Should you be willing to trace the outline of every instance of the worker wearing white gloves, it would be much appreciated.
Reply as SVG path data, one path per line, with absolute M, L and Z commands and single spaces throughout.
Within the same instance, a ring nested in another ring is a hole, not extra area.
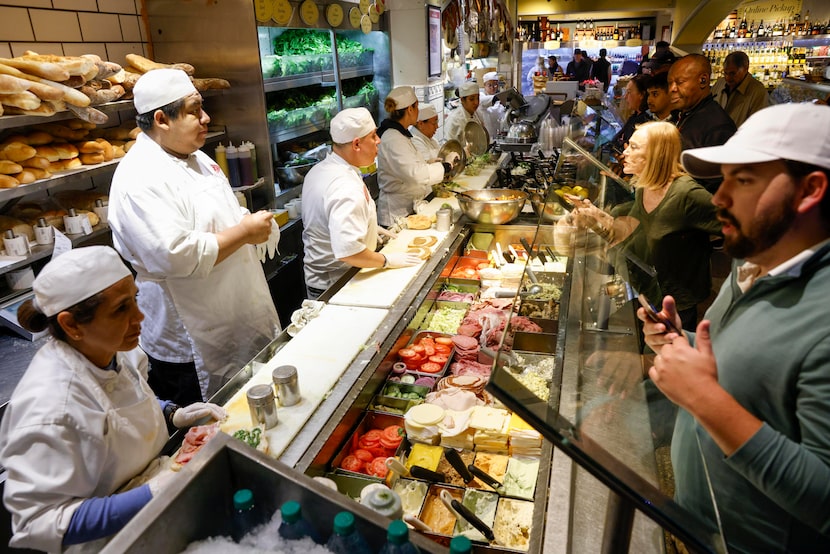
M 305 278 L 309 298 L 316 298 L 352 267 L 365 268 L 394 268 L 414 265 L 422 261 L 416 256 L 404 253 L 386 254 L 376 252 L 379 232 L 388 232 L 378 226 L 376 207 L 362 179 L 359 168 L 374 163 L 380 141 L 377 135 L 375 123 L 369 111 L 363 107 L 342 110 L 333 118 L 330 128 L 333 144 L 332 151 L 325 160 L 314 166 L 305 177 L 302 206 Z
M 378 181 L 380 192 L 378 200 L 378 223 L 385 227 L 391 227 L 398 219 L 413 213 L 414 203 L 423 199 L 432 192 L 432 185 L 440 183 L 449 167 L 439 162 L 428 163 L 418 152 L 412 140 L 412 135 L 408 128 L 418 120 L 419 112 L 418 102 L 413 88 L 409 86 L 401 86 L 393 89 L 386 98 L 384 106 L 389 115 L 381 124 L 376 133 L 383 139 L 378 150 Z
M 38 351 L 9 400 L 0 428 L 0 464 L 7 470 L 3 502 L 12 514 L 12 546 L 54 552 L 82 543 L 88 551 L 99 551 L 104 540 L 121 529 L 152 497 L 151 486 L 145 485 L 123 492 L 115 492 L 146 468 L 158 455 L 169 437 L 164 413 L 172 412 L 172 422 L 184 426 L 204 417 L 218 419 L 225 417 L 223 408 L 210 404 L 171 410 L 169 401 L 159 401 L 147 383 L 147 357 L 137 345 L 143 316 L 136 302 L 137 289 L 131 273 L 111 247 L 94 246 L 75 249 L 54 258 L 43 268 L 33 283 L 34 298 L 23 303 L 17 312 L 20 323 L 32 332 L 48 329 L 53 337 Z
M 497 136 L 501 122 L 505 115 L 506 111 L 506 107 L 497 100 L 495 96 L 499 91 L 500 77 L 498 73 L 494 71 L 483 74 L 484 90 L 479 97 L 479 104 L 476 113 L 488 133 L 490 140 L 494 140 Z
M 465 82 L 457 89 L 456 93 L 461 101 L 461 106 L 452 111 L 447 119 L 445 127 L 445 138 L 448 140 L 457 140 L 465 148 L 466 142 L 464 132 L 467 124 L 471 122 L 483 124 L 476 112 L 480 103 L 479 88 L 475 82 Z
M 412 136 L 412 143 L 425 161 L 432 162 L 438 159 L 438 153 L 440 149 L 440 144 L 434 137 L 438 129 L 438 115 L 435 107 L 431 104 L 420 104 L 418 119 L 409 129 Z
M 116 250 L 133 266 L 140 294 L 138 302 L 146 317 L 139 342 L 150 358 L 149 384 L 160 398 L 168 398 L 183 406 L 204 399 L 230 374 L 236 373 L 280 332 L 278 316 L 254 245 L 270 242 L 272 251 L 280 233 L 268 210 L 252 214 L 240 207 L 220 166 L 198 149 L 204 145 L 210 118 L 202 108 L 202 98 L 183 71 L 162 68 L 143 75 L 133 89 L 137 125 L 143 130 L 132 149 L 121 161 L 112 179 L 108 217 Z

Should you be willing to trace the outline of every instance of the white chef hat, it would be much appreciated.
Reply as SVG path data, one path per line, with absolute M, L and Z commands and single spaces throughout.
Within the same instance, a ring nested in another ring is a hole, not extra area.
M 330 132 L 333 142 L 337 144 L 344 144 L 349 143 L 354 139 L 363 137 L 373 131 L 376 127 L 375 123 L 370 112 L 363 107 L 345 109 L 336 114 L 332 120 L 330 126 Z
M 392 89 L 386 99 L 395 101 L 395 109 L 400 110 L 408 107 L 418 101 L 417 97 L 412 86 L 399 86 Z
M 485 83 L 489 81 L 499 81 L 499 74 L 494 71 L 490 71 L 492 72 L 488 72 L 483 75 L 483 82 Z
M 148 72 L 140 77 L 133 88 L 134 104 L 138 114 L 148 113 L 180 99 L 197 91 L 187 74 L 183 71 L 178 69 L 156 69 Z
M 437 112 L 435 108 L 432 104 L 419 104 L 419 114 L 418 121 L 425 121 L 437 116 Z
M 49 318 L 70 307 L 100 292 L 126 277 L 131 276 L 131 272 L 122 261 L 117 252 L 109 246 L 90 246 L 71 250 L 52 259 L 41 271 L 33 282 L 34 300 L 37 308 Z
M 457 93 L 460 99 L 469 96 L 479 93 L 479 88 L 476 82 L 468 82 L 461 84 L 458 88 Z

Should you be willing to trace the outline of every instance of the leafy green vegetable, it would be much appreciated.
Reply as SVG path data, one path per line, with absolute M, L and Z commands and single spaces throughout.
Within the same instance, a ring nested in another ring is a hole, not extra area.
M 260 427 L 254 427 L 250 432 L 244 429 L 241 429 L 233 433 L 233 437 L 246 443 L 250 446 L 254 448 L 258 447 L 261 441 L 261 435 L 262 431 Z

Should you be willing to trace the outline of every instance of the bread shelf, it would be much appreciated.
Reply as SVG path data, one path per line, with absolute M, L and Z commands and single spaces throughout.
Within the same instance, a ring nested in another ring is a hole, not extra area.
M 29 255 L 25 259 L 0 267 L 0 275 L 4 274 L 10 271 L 24 268 L 39 260 L 46 258 L 51 255 L 53 249 L 53 245 L 41 245 L 33 244 Z M 92 228 L 92 232 L 87 235 L 66 235 L 72 241 L 73 247 L 97 237 L 109 233 L 110 229 L 108 224 L 100 223 Z M 0 302 L 4 301 L 0 298 Z

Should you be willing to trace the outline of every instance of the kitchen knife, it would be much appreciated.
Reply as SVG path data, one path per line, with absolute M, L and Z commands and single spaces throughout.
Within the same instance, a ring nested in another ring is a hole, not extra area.
M 454 469 L 458 472 L 465 484 L 473 481 L 474 477 L 470 472 L 460 455 L 454 448 L 446 447 L 444 450 L 444 454 L 447 460 Z
M 488 474 L 480 468 L 474 465 L 473 463 L 468 466 L 469 471 L 476 477 L 486 484 L 490 486 L 495 490 L 500 493 L 503 491 L 503 484 Z
M 418 465 L 414 465 L 409 468 L 409 472 L 412 477 L 438 483 L 442 483 L 446 482 L 446 478 L 444 474 L 439 472 L 433 471 Z

